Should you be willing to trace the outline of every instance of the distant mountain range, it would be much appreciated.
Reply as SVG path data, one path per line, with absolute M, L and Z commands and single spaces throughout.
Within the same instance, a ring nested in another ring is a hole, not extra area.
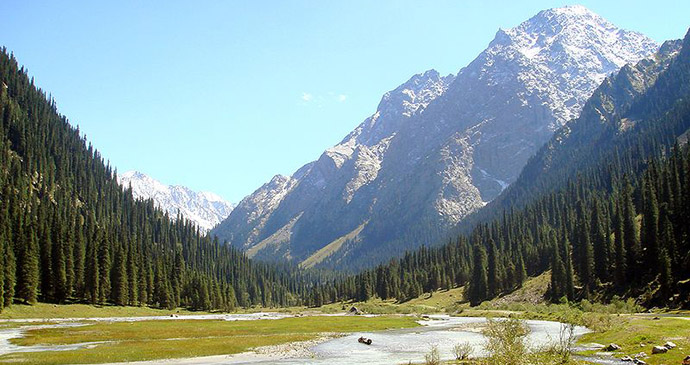
M 228 216 L 235 206 L 212 192 L 196 192 L 186 187 L 177 185 L 173 186 L 163 184 L 147 175 L 136 171 L 128 171 L 118 176 L 118 182 L 126 188 L 131 186 L 134 197 L 138 199 L 152 199 L 157 207 L 167 212 L 173 218 L 177 216 L 178 212 L 187 219 L 195 223 L 203 233 L 206 233 Z
M 232 213 L 212 233 L 247 252 L 252 257 L 293 260 L 307 267 L 320 266 L 355 269 L 372 265 L 386 258 L 423 244 L 434 244 L 465 217 L 493 199 L 515 180 L 528 159 L 566 122 L 578 116 L 585 102 L 606 76 L 616 72 L 623 66 L 649 56 L 659 48 L 655 42 L 641 34 L 620 29 L 580 5 L 542 11 L 515 28 L 499 31 L 486 50 L 456 75 L 441 76 L 434 69 L 417 75 L 384 95 L 376 111 L 337 145 L 325 151 L 318 160 L 306 164 L 291 176 L 278 175 L 241 201 Z

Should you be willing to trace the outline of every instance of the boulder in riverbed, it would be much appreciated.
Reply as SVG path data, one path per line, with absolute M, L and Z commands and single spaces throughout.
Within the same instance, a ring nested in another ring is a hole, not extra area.
M 640 352 L 636 354 L 633 357 L 637 359 L 647 358 L 649 356 L 644 352 Z
M 621 347 L 618 345 L 614 343 L 610 343 L 609 345 L 604 348 L 604 351 L 610 352 L 614 351 L 618 351 L 621 350 Z
M 664 346 L 654 346 L 652 349 L 652 354 L 659 354 L 666 353 L 668 350 L 669 349 Z

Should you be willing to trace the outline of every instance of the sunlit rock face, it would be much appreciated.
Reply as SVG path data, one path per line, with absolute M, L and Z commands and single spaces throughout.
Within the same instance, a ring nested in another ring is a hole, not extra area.
M 376 111 L 338 144 L 324 152 L 316 161 L 308 163 L 289 177 L 277 176 L 242 201 L 224 222 L 212 232 L 232 244 L 247 250 L 251 255 L 266 259 L 288 259 L 300 262 L 318 256 L 317 266 L 352 269 L 369 266 L 423 244 L 433 244 L 451 227 L 493 198 L 514 181 L 529 158 L 566 122 L 578 116 L 584 103 L 606 76 L 616 72 L 625 64 L 637 61 L 655 52 L 659 45 L 639 33 L 621 30 L 580 5 L 543 11 L 515 28 L 499 31 L 486 50 L 456 75 L 442 76 L 433 70 L 416 75 L 400 86 L 384 95 Z

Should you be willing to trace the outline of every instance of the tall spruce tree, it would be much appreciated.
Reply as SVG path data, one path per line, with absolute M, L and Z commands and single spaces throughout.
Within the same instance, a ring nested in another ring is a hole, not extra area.
M 593 210 L 591 228 L 591 234 L 592 246 L 594 250 L 594 264 L 596 276 L 600 281 L 604 282 L 608 281 L 609 277 L 610 264 L 609 260 L 611 256 L 610 242 L 607 233 L 608 222 L 599 203 L 594 203 Z
M 627 282 L 639 283 L 639 261 L 641 254 L 641 250 L 640 246 L 637 226 L 635 222 L 636 218 L 636 211 L 632 201 L 633 189 L 629 180 L 626 176 L 622 194 L 623 212 L 623 232 L 622 236 L 625 241 L 626 265 L 627 270 L 626 274 Z
M 116 251 L 112 269 L 112 300 L 115 304 L 123 306 L 129 304 L 129 289 L 128 291 L 129 284 L 128 282 L 126 256 L 123 252 L 124 249 L 120 246 Z
M 594 264 L 594 257 L 592 245 L 590 238 L 590 234 L 589 217 L 587 213 L 587 209 L 583 201 L 577 202 L 577 229 L 574 233 L 576 240 L 576 245 L 578 256 L 578 274 L 580 281 L 583 286 L 583 295 L 588 298 L 595 285 Z
M 493 239 L 490 239 L 488 244 L 487 273 L 487 291 L 488 297 L 494 297 L 499 294 L 500 282 L 499 272 L 498 253 L 496 245 Z
M 35 230 L 33 229 L 35 224 L 31 223 L 26 231 L 22 230 L 22 232 L 25 236 L 21 243 L 24 247 L 21 251 L 21 259 L 18 271 L 17 290 L 17 297 L 28 304 L 36 304 L 38 297 L 39 271 L 39 253 Z
M 472 277 L 469 284 L 468 295 L 468 299 L 471 305 L 475 306 L 479 304 L 488 297 L 488 276 L 487 269 L 488 263 L 486 249 L 481 245 L 477 245 L 474 250 L 473 269 Z
M 105 304 L 110 297 L 111 289 L 111 281 L 110 277 L 111 273 L 111 263 L 110 248 L 111 242 L 108 241 L 106 232 L 101 232 L 98 244 L 98 264 L 99 272 L 98 279 L 99 277 L 98 288 L 98 303 Z
M 616 209 L 614 233 L 615 237 L 614 242 L 614 259 L 615 267 L 614 280 L 616 287 L 621 289 L 625 287 L 627 270 L 627 256 L 624 236 L 625 228 L 624 226 L 623 209 L 619 200 L 615 200 L 615 205 Z
M 646 273 L 647 277 L 652 277 L 661 265 L 660 259 L 661 257 L 661 249 L 659 239 L 659 211 L 657 194 L 650 177 L 644 180 L 642 189 L 643 201 L 641 232 L 641 241 L 644 252 L 644 258 L 645 264 L 644 266 L 648 268 Z

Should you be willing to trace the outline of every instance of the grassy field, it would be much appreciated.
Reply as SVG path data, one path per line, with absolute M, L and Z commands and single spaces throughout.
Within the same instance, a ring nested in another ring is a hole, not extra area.
M 447 290 L 442 290 L 436 291 L 430 294 L 426 293 L 417 298 L 412 299 L 408 301 L 400 303 L 395 300 L 383 300 L 376 298 L 366 302 L 354 302 L 327 304 L 317 310 L 327 313 L 341 312 L 349 309 L 353 306 L 366 313 L 375 314 L 413 314 L 452 313 L 458 306 L 462 300 L 464 287 Z
M 22 305 L 16 304 L 4 309 L 0 314 L 0 319 L 47 319 L 62 318 L 121 317 L 144 316 L 166 316 L 175 313 L 182 315 L 187 314 L 209 314 L 206 312 L 192 312 L 185 309 L 167 310 L 144 307 L 124 307 L 107 305 L 103 306 L 80 304 L 59 305 L 43 303 L 38 303 L 34 305 Z
M 604 344 L 615 343 L 621 346 L 622 350 L 616 354 L 619 358 L 625 355 L 633 355 L 644 351 L 649 357 L 643 360 L 649 364 L 653 365 L 668 364 L 681 364 L 683 359 L 690 354 L 690 321 L 686 318 L 676 318 L 661 316 L 656 320 L 651 316 L 640 316 L 635 315 L 617 317 L 616 324 L 606 331 L 587 334 L 580 339 L 580 343 L 597 343 Z M 651 355 L 652 346 L 661 345 L 668 341 L 674 342 L 678 347 L 664 354 Z
M 345 316 L 341 317 L 303 317 L 274 320 L 245 321 L 189 320 L 97 323 L 75 328 L 54 328 L 29 331 L 26 336 L 13 342 L 20 345 L 48 344 L 52 345 L 91 342 L 105 342 L 93 348 L 87 348 L 73 351 L 18 353 L 0 356 L 0 362 L 23 362 L 36 364 L 95 363 L 180 358 L 240 353 L 255 347 L 302 341 L 318 338 L 324 333 L 346 333 L 418 326 L 413 317 L 389 316 L 370 318 L 358 316 Z

